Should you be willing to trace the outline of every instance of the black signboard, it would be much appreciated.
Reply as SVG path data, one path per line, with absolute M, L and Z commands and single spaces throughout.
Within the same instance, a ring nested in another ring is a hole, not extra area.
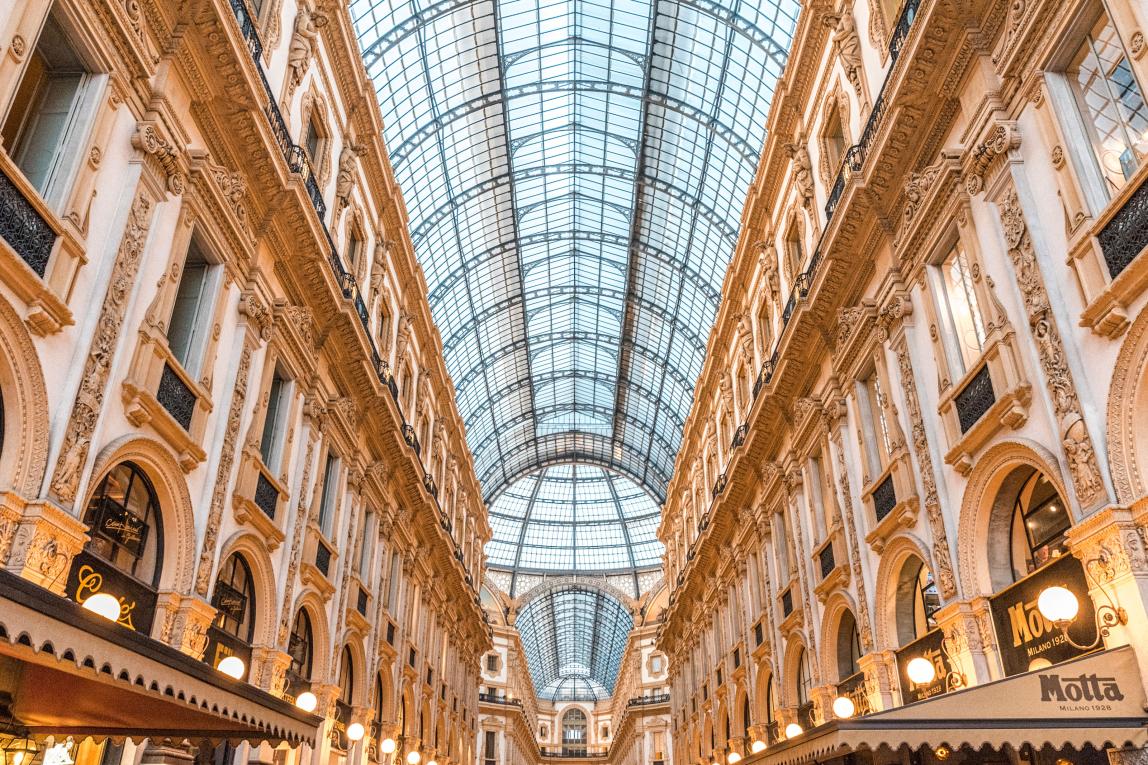
M 989 599 L 1005 676 L 1010 676 L 1056 664 L 1089 653 L 1092 649 L 1080 649 L 1069 643 L 1064 631 L 1043 617 L 1037 607 L 1038 597 L 1043 590 L 1052 586 L 1065 587 L 1075 595 L 1079 604 L 1079 614 L 1066 631 L 1078 645 L 1089 646 L 1098 643 L 1095 611 L 1082 565 L 1074 556 L 1064 555 Z
M 903 704 L 930 698 L 947 692 L 963 685 L 963 679 L 957 667 L 945 651 L 943 631 L 935 628 L 920 638 L 896 651 Z M 924 658 L 933 664 L 935 671 L 934 679 L 930 683 L 919 685 L 909 679 L 907 666 L 914 658 Z
M 225 582 L 217 581 L 215 587 L 212 598 L 212 606 L 229 618 L 237 623 L 243 623 L 247 602 L 247 596 Z
M 864 672 L 858 672 L 839 682 L 837 689 L 838 695 L 849 699 L 854 705 L 855 715 L 867 715 L 874 711 L 871 706 Z
M 249 675 L 251 665 L 252 653 L 251 647 L 234 636 L 212 625 L 207 632 L 208 643 L 204 655 L 204 662 L 216 668 L 222 660 L 230 656 L 237 656 L 244 662 L 245 670 L 242 679 L 246 680 Z
M 91 523 L 91 531 L 125 549 L 138 559 L 142 555 L 148 531 L 148 527 L 145 521 L 117 502 L 105 497 L 98 505 Z
M 99 592 L 108 593 L 121 602 L 121 612 L 118 623 L 126 627 L 146 634 L 150 632 L 155 613 L 157 597 L 153 590 L 85 549 L 74 557 L 66 586 L 66 593 L 69 598 L 81 604 L 90 596 Z

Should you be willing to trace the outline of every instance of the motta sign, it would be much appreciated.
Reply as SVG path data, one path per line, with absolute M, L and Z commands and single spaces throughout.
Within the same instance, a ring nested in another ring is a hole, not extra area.
M 1042 669 L 1089 653 L 1071 644 L 1064 630 L 1044 618 L 1037 607 L 1037 600 L 1043 590 L 1051 586 L 1064 586 L 1075 595 L 1080 605 L 1078 617 L 1067 629 L 1073 641 L 1079 645 L 1091 645 L 1096 641 L 1097 631 L 1095 613 L 1082 565 L 1074 556 L 1063 556 L 991 598 L 991 609 L 1005 676 Z

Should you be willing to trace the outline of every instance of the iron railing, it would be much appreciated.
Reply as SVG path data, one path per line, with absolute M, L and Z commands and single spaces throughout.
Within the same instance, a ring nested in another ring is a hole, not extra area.
M 0 235 L 38 276 L 44 276 L 57 236 L 49 224 L 13 182 L 4 173 L 0 173 Z
M 1121 208 L 1102 229 L 1097 237 L 1100 248 L 1111 277 L 1115 279 L 1134 259 L 1148 247 L 1148 180 L 1144 180 L 1139 187 L 1125 202 Z
M 254 502 L 269 519 L 275 519 L 279 494 L 278 490 L 264 474 L 260 471 L 257 477 L 257 481 L 254 496 Z
M 992 407 L 996 400 L 988 365 L 986 364 L 972 377 L 954 399 L 954 404 L 962 434 L 966 432 Z
M 156 399 L 184 430 L 189 430 L 198 398 L 195 392 L 169 364 L 165 364 L 156 394 Z
M 895 489 L 891 473 L 875 488 L 872 494 L 872 499 L 876 520 L 879 522 L 885 518 L 895 507 L 897 502 Z

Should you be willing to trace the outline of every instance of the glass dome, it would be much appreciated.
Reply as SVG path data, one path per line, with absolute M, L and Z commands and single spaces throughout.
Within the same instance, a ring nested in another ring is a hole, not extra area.
M 656 538 L 660 508 L 645 490 L 628 478 L 598 466 L 579 464 L 566 464 L 548 467 L 518 480 L 494 500 L 488 512 L 494 535 L 486 548 L 489 567 L 516 571 L 565 573 L 635 571 L 659 567 L 664 548 Z

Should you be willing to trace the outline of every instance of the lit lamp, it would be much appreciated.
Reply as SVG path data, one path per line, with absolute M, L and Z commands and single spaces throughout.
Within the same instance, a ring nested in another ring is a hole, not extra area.
M 789 723 L 785 729 L 785 735 L 787 739 L 792 739 L 804 734 L 804 729 L 797 723 Z
M 406 757 L 406 762 L 410 765 L 418 765 L 421 761 L 422 757 L 420 752 L 416 749 L 408 753 Z
M 217 664 L 216 669 L 222 673 L 238 680 L 242 678 L 246 670 L 245 664 L 241 658 L 237 656 L 226 656 Z
M 433 758 L 429 760 L 428 761 L 426 765 L 437 765 L 437 761 Z
M 729 765 L 735 765 L 742 760 L 741 754 L 736 751 L 730 751 L 727 756 L 726 760 Z
M 33 738 L 25 731 L 14 724 L 0 731 L 0 765 L 30 765 L 39 753 L 39 746 Z
M 1051 586 L 1044 589 L 1038 597 L 1037 606 L 1041 615 L 1061 630 L 1067 642 L 1074 647 L 1081 650 L 1089 650 L 1097 646 L 1103 637 L 1108 637 L 1111 628 L 1117 625 L 1126 625 L 1128 621 L 1125 608 L 1115 606 L 1107 592 L 1102 589 L 1110 602 L 1096 607 L 1095 614 L 1100 628 L 1091 644 L 1081 645 L 1074 640 L 1068 630 L 1079 614 L 1079 602 L 1075 594 L 1064 586 Z
M 365 728 L 361 723 L 355 722 L 347 726 L 346 731 L 346 737 L 351 742 L 358 742 L 365 736 Z
M 921 657 L 917 657 L 910 660 L 906 666 L 906 672 L 910 681 L 917 685 L 925 685 L 934 681 L 936 677 L 936 668 L 932 661 Z
M 380 747 L 381 752 L 388 755 L 394 753 L 396 749 L 396 741 L 392 738 L 388 737 L 381 742 Z
M 839 696 L 832 702 L 832 708 L 834 715 L 838 718 L 850 718 L 855 714 L 856 710 L 854 702 L 849 698 L 845 696 Z
M 83 602 L 82 607 L 87 610 L 97 614 L 111 621 L 116 622 L 119 620 L 121 612 L 121 604 L 115 597 L 107 593 L 93 593 Z
M 751 746 L 751 752 L 758 753 L 766 749 L 767 745 L 765 741 L 759 740 L 754 740 Z
M 296 706 L 308 713 L 314 712 L 317 707 L 318 701 L 316 695 L 309 691 L 302 692 L 304 693 L 299 694 L 296 700 Z

